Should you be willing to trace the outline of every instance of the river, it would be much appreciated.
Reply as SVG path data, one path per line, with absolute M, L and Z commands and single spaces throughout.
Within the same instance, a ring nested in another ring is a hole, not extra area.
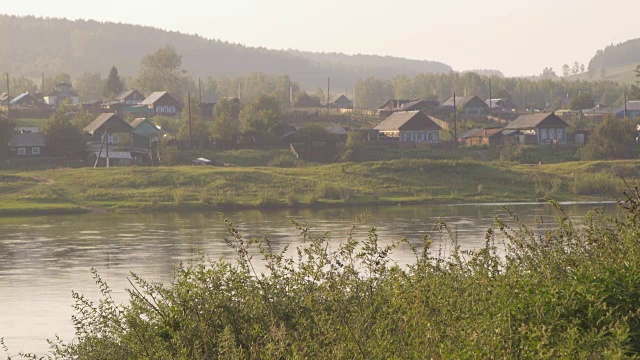
M 98 290 L 89 271 L 94 266 L 113 290 L 116 301 L 126 301 L 127 276 L 131 270 L 148 280 L 168 283 L 171 279 L 174 266 L 182 261 L 194 259 L 201 248 L 211 258 L 233 259 L 234 254 L 224 241 L 227 234 L 223 222 L 216 213 L 162 213 L 158 214 L 91 214 L 70 216 L 18 217 L 0 218 L 0 333 L 14 356 L 19 350 L 43 354 L 49 348 L 45 341 L 57 334 L 66 341 L 73 339 L 71 290 L 78 291 L 98 301 Z M 459 245 L 464 249 L 477 249 L 483 245 L 485 232 L 492 224 L 496 216 L 508 219 L 500 204 L 381 207 L 372 209 L 357 231 L 358 236 L 362 236 L 372 227 L 377 227 L 381 241 L 388 242 L 405 237 L 414 244 L 420 244 L 423 236 L 429 234 L 438 239 L 433 233 L 433 226 L 440 218 L 448 223 Z M 268 236 L 276 248 L 293 247 L 300 243 L 300 236 L 291 224 L 290 219 L 295 219 L 319 233 L 329 231 L 335 244 L 346 238 L 355 219 L 366 211 L 358 208 L 270 211 L 239 211 L 226 214 L 237 226 L 246 238 Z M 542 218 L 545 224 L 551 225 L 556 214 L 549 204 L 510 204 L 510 208 L 527 224 L 534 224 L 537 218 Z M 608 213 L 616 211 L 613 204 L 569 204 L 565 207 L 577 218 L 583 217 L 589 209 L 602 208 Z M 400 264 L 409 263 L 414 258 L 407 248 L 398 248 L 392 257 Z M 435 247 L 443 246 L 445 251 L 451 244 L 436 241 Z

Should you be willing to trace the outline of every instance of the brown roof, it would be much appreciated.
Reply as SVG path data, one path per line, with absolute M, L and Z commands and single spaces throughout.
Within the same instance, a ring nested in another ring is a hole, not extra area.
M 130 89 L 132 90 L 127 90 L 122 92 L 115 97 L 116 100 L 124 100 L 133 94 L 136 93 L 140 94 L 142 97 L 142 94 L 135 89 Z
M 551 113 L 541 113 L 522 115 L 512 122 L 508 124 L 505 128 L 505 130 L 520 130 L 533 129 L 539 127 L 543 122 L 547 123 L 544 125 L 556 128 L 561 127 L 567 127 L 567 124 L 562 119 L 555 115 L 552 111 Z
M 161 91 L 159 92 L 154 92 L 151 94 L 140 103 L 140 105 L 152 105 L 154 104 L 164 97 L 167 96 L 173 101 L 178 104 L 180 103 L 175 99 L 166 91 Z
M 425 114 L 419 111 L 407 111 L 403 112 L 395 112 L 373 129 L 383 131 L 406 130 L 439 130 L 442 128 L 434 122 Z
M 109 131 L 124 131 L 131 130 L 131 126 L 125 121 L 114 113 L 104 113 L 99 115 L 96 119 L 84 128 L 84 131 L 93 135 L 95 131 L 103 127 Z

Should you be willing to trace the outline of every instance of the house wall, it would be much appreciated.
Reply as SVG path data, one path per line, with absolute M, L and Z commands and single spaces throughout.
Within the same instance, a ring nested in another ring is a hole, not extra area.
M 400 131 L 400 142 L 420 142 L 435 143 L 439 142 L 439 130 L 415 130 L 411 131 Z
M 566 143 L 566 128 L 540 128 L 536 129 L 536 133 L 538 144 Z
M 10 147 L 10 157 L 40 157 L 45 155 L 46 147 L 28 146 L 23 147 Z

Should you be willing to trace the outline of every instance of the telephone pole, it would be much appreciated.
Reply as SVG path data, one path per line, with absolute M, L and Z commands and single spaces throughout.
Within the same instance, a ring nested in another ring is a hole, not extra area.
M 627 118 L 627 92 L 625 89 L 624 96 L 624 119 L 626 122 Z
M 201 80 L 202 79 L 198 78 L 198 82 L 199 96 L 199 101 L 201 107 L 202 105 L 202 91 Z
M 457 149 L 457 111 L 456 98 L 456 94 L 454 90 L 453 94 L 454 118 L 454 149 L 458 150 Z
M 491 80 L 490 76 L 488 80 L 489 82 L 489 114 L 491 117 L 492 113 L 492 106 L 493 108 L 492 101 L 492 89 L 491 84 Z
M 188 115 L 189 135 L 189 149 L 193 149 L 192 143 L 193 145 L 192 138 L 192 129 L 191 110 L 191 99 L 190 92 L 188 92 Z
M 7 71 L 6 75 L 6 79 L 7 97 L 7 120 L 11 121 L 10 106 L 10 89 L 9 78 L 9 74 Z

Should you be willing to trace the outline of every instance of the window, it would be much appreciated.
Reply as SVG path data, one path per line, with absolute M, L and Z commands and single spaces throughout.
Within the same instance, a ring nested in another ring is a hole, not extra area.
M 172 113 L 176 113 L 176 108 L 174 106 L 170 106 L 172 107 L 169 107 L 169 111 Z
M 18 155 L 26 155 L 26 148 L 18 148 Z
M 545 140 L 547 136 L 547 132 L 546 129 L 541 129 L 541 139 Z
M 557 129 L 557 139 L 563 140 L 561 139 L 563 139 L 563 130 L 561 129 Z
M 161 113 L 163 112 L 163 108 L 161 107 L 157 107 L 156 110 L 157 113 Z
M 553 129 L 549 129 L 549 139 L 553 140 L 556 137 L 554 136 L 555 134 Z
M 33 147 L 31 150 L 32 154 L 35 155 L 40 155 L 40 148 L 38 147 Z
M 163 109 L 164 107 L 164 112 L 166 113 L 170 113 L 170 111 L 169 106 L 164 106 Z

